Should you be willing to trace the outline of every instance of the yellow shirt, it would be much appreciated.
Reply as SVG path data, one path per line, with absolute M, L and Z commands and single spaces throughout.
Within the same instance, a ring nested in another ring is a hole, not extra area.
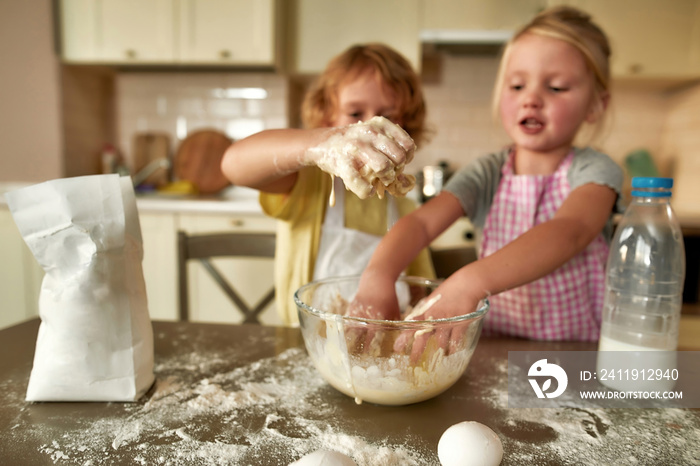
M 297 312 L 293 296 L 297 289 L 312 279 L 321 237 L 321 228 L 331 189 L 331 177 L 316 167 L 309 167 L 300 170 L 295 185 L 289 194 L 280 194 L 261 193 L 259 199 L 264 212 L 268 215 L 278 219 L 275 268 L 276 307 L 283 321 L 290 325 L 298 325 Z M 387 217 L 387 200 L 372 197 L 363 201 L 347 190 L 345 198 L 345 227 L 382 237 L 386 233 Z M 407 274 L 434 279 L 435 275 L 428 251 L 424 249 L 408 267 Z M 414 203 L 408 198 L 396 198 L 399 215 L 403 216 L 415 209 Z

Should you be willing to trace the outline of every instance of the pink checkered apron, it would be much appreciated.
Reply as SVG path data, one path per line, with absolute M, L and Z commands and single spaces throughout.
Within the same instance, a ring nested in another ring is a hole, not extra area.
M 570 340 L 589 341 L 598 340 L 604 293 L 605 268 L 609 247 L 601 233 L 579 254 L 550 274 L 529 284 L 490 297 L 491 308 L 484 321 L 484 334 L 504 334 L 542 340 Z M 547 221 L 553 217 L 571 191 L 567 175 L 574 157 L 573 150 L 552 175 L 514 175 L 513 170 L 513 154 L 509 156 L 502 169 L 502 177 L 484 226 L 481 258 L 490 255 L 533 227 Z M 533 260 L 537 260 L 537 254 L 533 252 Z

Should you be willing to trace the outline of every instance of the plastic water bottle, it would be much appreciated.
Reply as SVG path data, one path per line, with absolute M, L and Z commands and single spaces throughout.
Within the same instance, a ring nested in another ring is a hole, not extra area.
M 619 358 L 613 361 L 613 353 L 607 355 L 603 352 L 637 352 L 625 361 L 629 364 L 641 363 L 648 368 L 673 369 L 675 363 L 685 270 L 685 259 L 684 246 L 680 225 L 670 204 L 673 179 L 654 177 L 635 177 L 632 181 L 632 201 L 617 227 L 611 246 L 606 269 L 606 289 L 599 345 L 598 372 L 602 369 L 611 370 L 620 364 Z M 619 381 L 604 384 L 619 389 L 641 388 L 638 384 L 632 387 Z

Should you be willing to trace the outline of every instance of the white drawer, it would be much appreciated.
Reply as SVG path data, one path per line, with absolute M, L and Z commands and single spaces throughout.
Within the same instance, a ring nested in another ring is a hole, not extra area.
M 194 233 L 235 232 L 276 232 L 276 220 L 269 217 L 257 215 L 211 215 L 181 214 L 179 217 L 179 228 L 189 233 Z
M 436 249 L 440 249 L 460 247 L 476 247 L 476 241 L 474 228 L 471 223 L 467 218 L 460 218 L 431 243 L 431 248 Z

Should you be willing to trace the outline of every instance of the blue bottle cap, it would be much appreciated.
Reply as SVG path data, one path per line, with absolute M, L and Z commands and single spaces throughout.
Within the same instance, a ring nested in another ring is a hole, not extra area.
M 644 189 L 644 191 L 632 190 L 630 195 L 637 197 L 670 197 L 671 195 L 670 189 L 673 187 L 673 178 L 653 177 L 634 177 L 632 180 L 632 188 Z
M 673 187 L 673 178 L 653 177 L 634 177 L 632 180 L 632 188 L 654 188 L 669 189 Z

